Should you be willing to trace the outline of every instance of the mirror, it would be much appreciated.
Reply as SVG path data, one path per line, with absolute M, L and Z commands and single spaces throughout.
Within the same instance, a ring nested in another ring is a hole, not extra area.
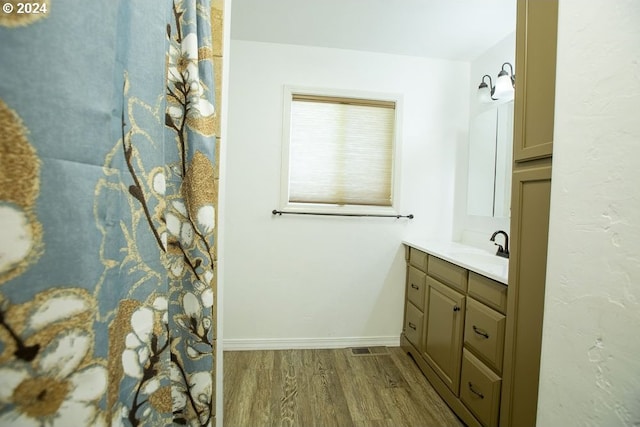
M 510 213 L 511 172 L 512 152 L 513 117 L 513 100 L 509 102 L 493 105 L 477 114 L 472 123 L 469 140 L 469 154 L 467 200 L 467 215 L 508 218 Z

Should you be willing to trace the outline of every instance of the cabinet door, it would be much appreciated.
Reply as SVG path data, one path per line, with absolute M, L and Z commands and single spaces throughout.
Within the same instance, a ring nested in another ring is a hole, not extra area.
M 518 0 L 516 46 L 516 72 L 514 132 L 514 161 L 519 162 L 551 156 L 552 152 L 554 121 L 556 61 L 556 44 L 558 0 Z
M 459 390 L 459 385 L 465 306 L 465 296 L 449 287 L 430 277 L 427 277 L 426 298 L 426 331 L 424 343 L 426 360 L 450 389 L 457 397 Z
M 546 165 L 541 164 L 531 168 L 516 169 L 513 174 L 511 234 L 512 240 L 509 270 L 508 304 L 505 337 L 502 399 L 500 415 L 500 426 L 535 426 L 536 422 L 545 288 L 551 181 L 551 159 L 545 159 Z

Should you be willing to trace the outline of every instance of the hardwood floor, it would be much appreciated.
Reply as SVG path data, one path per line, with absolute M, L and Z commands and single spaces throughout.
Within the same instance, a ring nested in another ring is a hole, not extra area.
M 379 347 L 371 349 L 372 355 L 353 355 L 351 349 L 331 349 L 264 351 L 244 351 L 224 352 L 224 425 L 229 427 L 295 426 L 300 427 L 384 427 L 458 427 L 464 425 L 435 392 L 410 357 L 399 347 L 390 348 Z

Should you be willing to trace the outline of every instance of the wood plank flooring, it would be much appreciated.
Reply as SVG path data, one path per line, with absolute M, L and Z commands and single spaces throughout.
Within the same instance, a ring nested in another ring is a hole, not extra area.
M 353 355 L 351 349 L 332 349 L 224 352 L 224 427 L 261 427 L 265 426 L 308 427 L 458 427 L 465 426 L 436 393 L 410 357 L 399 347 L 389 348 L 372 348 L 372 355 Z

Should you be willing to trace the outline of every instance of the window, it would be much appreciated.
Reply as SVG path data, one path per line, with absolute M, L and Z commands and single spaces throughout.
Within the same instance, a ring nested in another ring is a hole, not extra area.
M 322 94 L 316 91 L 300 91 L 290 88 L 285 89 L 285 118 L 283 164 L 283 208 L 304 211 L 334 211 L 346 213 L 367 213 L 373 211 L 388 213 L 394 212 L 394 167 L 396 143 L 396 118 L 398 111 L 398 97 L 382 96 L 346 96 L 342 93 Z

